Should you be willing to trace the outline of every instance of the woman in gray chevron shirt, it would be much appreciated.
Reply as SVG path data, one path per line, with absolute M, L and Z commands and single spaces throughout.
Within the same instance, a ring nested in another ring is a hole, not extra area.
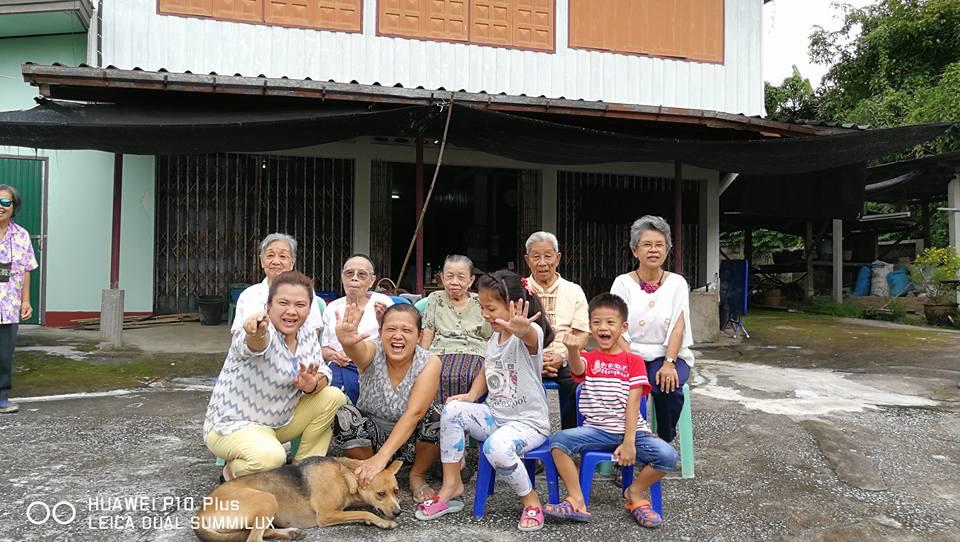
M 285 463 L 286 455 L 283 443 L 301 437 L 295 460 L 326 454 L 332 435 L 331 425 L 338 410 L 347 400 L 339 389 L 329 386 L 331 373 L 323 359 L 316 332 L 303 326 L 313 305 L 313 281 L 301 273 L 289 270 L 277 276 L 270 284 L 266 311 L 250 316 L 243 325 L 243 332 L 236 333 L 211 397 L 203 429 L 207 447 L 216 455 L 227 461 L 223 475 L 225 480 L 279 467 Z

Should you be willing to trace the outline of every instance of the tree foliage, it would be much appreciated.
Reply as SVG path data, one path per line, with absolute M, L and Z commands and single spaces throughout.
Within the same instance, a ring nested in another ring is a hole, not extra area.
M 784 79 L 780 86 L 765 83 L 765 106 L 768 116 L 778 120 L 786 121 L 793 120 L 812 120 L 818 118 L 817 105 L 817 98 L 810 81 L 801 75 L 798 69 L 794 64 L 792 76 Z
M 816 96 L 816 111 L 821 119 L 884 127 L 929 122 L 960 121 L 960 0 L 880 0 L 876 4 L 856 9 L 845 5 L 844 25 L 835 32 L 818 27 L 811 35 L 809 51 L 813 61 L 831 65 Z M 912 150 L 913 156 L 960 150 L 960 133 L 954 128 L 946 136 Z

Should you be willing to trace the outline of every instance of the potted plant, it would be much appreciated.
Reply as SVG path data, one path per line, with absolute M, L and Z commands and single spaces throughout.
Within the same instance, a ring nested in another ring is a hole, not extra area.
M 926 294 L 926 300 L 924 304 L 924 314 L 929 324 L 949 324 L 949 317 L 957 313 L 957 296 L 958 274 L 960 270 L 960 256 L 951 248 L 937 248 L 931 247 L 926 249 L 916 260 L 911 270 L 911 279 L 919 291 Z

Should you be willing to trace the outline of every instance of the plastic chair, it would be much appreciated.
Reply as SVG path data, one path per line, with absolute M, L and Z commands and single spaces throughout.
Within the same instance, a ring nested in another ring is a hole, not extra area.
M 544 465 L 544 473 L 547 481 L 548 497 L 548 503 L 559 504 L 559 478 L 551 455 L 549 438 L 542 445 L 526 453 L 522 457 L 524 465 L 531 483 L 535 487 L 536 463 L 539 459 Z M 474 518 L 481 519 L 485 513 L 487 498 L 494 493 L 496 472 L 482 451 L 482 440 L 477 442 L 481 449 L 479 455 L 479 464 L 477 474 L 474 501 Z
M 544 464 L 544 473 L 546 478 L 548 491 L 548 503 L 559 504 L 559 477 L 550 450 L 549 437 L 542 445 L 523 454 L 522 459 L 532 486 L 535 486 L 536 465 L 537 459 Z M 474 518 L 481 519 L 485 513 L 487 499 L 494 491 L 496 472 L 485 456 L 482 449 L 484 441 L 476 441 L 480 448 L 478 469 L 476 477 L 474 504 Z M 544 383 L 544 392 L 546 395 L 547 383 L 557 385 L 552 382 Z
M 695 459 L 691 404 L 689 386 L 685 383 L 683 387 L 684 402 L 677 428 L 680 448 L 680 454 L 682 478 L 686 479 L 695 477 Z M 655 407 L 652 401 L 650 403 L 650 421 L 651 429 L 655 434 L 657 425 L 655 413 Z
M 314 296 L 314 302 L 316 305 L 320 314 L 323 314 L 327 305 L 326 301 L 322 298 L 318 296 Z
M 586 451 L 581 453 L 580 472 L 580 484 L 585 504 L 589 505 L 592 489 L 593 479 L 597 466 L 604 462 L 610 462 L 614 459 L 611 452 Z M 661 480 L 650 486 L 650 493 L 652 508 L 663 517 Z M 625 490 L 632 484 L 634 475 L 634 466 L 622 468 L 622 489 Z M 646 400 L 641 400 L 640 407 L 640 414 L 643 418 L 647 418 Z M 576 395 L 578 404 L 582 387 L 582 384 L 577 387 Z M 578 409 L 578 425 L 582 425 L 583 418 Z
M 426 309 L 428 304 L 428 299 L 425 297 L 417 301 L 414 305 L 421 315 L 425 314 Z

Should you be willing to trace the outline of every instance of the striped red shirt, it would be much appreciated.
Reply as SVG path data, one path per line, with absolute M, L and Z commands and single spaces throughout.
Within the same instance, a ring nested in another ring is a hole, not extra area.
M 613 434 L 621 434 L 625 433 L 626 409 L 630 391 L 637 388 L 642 388 L 641 395 L 646 396 L 651 390 L 644 361 L 640 356 L 627 351 L 617 354 L 608 354 L 597 351 L 581 352 L 581 358 L 586 367 L 584 375 L 573 375 L 576 380 L 584 382 L 579 401 L 579 409 L 584 418 L 584 425 L 594 427 Z M 644 418 L 638 417 L 637 432 L 650 431 Z

